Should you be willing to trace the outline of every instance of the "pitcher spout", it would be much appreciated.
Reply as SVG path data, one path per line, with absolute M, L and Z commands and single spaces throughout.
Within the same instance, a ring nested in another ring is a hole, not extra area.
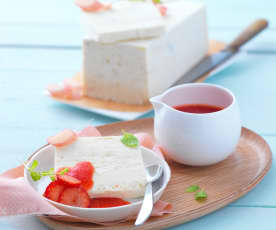
M 155 113 L 158 113 L 161 108 L 163 108 L 164 104 L 161 99 L 161 95 L 157 96 L 150 98 L 150 102 L 152 103 Z

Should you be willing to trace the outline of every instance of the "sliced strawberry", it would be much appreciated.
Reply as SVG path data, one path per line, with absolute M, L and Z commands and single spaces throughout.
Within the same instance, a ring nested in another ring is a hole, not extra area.
M 56 202 L 59 200 L 60 196 L 63 191 L 65 187 L 63 184 L 62 184 L 57 180 L 55 181 L 50 183 L 47 187 L 44 193 L 44 197 L 45 197 L 53 201 L 57 201 Z
M 90 125 L 81 130 L 78 134 L 79 137 L 92 137 L 101 136 L 100 131 L 99 133 L 98 129 L 93 126 Z
M 61 184 L 64 184 L 66 186 L 75 187 L 80 185 L 81 183 L 82 182 L 78 179 L 74 177 L 66 175 L 57 175 L 57 177 Z
M 68 175 L 76 178 L 80 180 L 81 182 L 82 187 L 87 190 L 88 190 L 92 187 L 93 183 L 92 178 L 94 172 L 94 168 L 90 162 L 87 162 L 83 161 L 85 162 L 80 162 L 78 163 L 72 168 L 70 170 L 66 175 Z
M 74 142 L 77 138 L 77 136 L 75 132 L 71 130 L 67 129 L 66 129 L 54 136 L 47 138 L 47 141 L 48 143 L 57 147 L 62 147 L 70 144 Z
M 59 201 L 59 202 L 63 204 L 77 207 L 88 208 L 90 205 L 90 199 L 88 193 L 81 187 L 69 187 L 65 189 L 64 190 L 60 196 Z

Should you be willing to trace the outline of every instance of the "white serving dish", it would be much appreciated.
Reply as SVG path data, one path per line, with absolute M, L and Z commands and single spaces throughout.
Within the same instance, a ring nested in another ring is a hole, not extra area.
M 82 218 L 93 222 L 107 222 L 116 221 L 137 215 L 142 205 L 143 197 L 133 200 L 129 200 L 131 204 L 123 206 L 118 207 L 106 208 L 82 208 L 65 205 L 52 201 L 42 196 L 46 200 L 59 209 L 65 212 L 74 216 Z M 171 172 L 169 167 L 165 160 L 162 159 L 158 156 L 151 150 L 141 147 L 145 167 L 155 164 L 160 164 L 163 168 L 163 174 L 160 179 L 153 183 L 154 202 L 158 201 L 162 195 L 169 181 L 171 176 Z M 36 170 L 39 171 L 45 171 L 54 168 L 54 147 L 47 145 L 39 150 L 28 162 L 26 166 L 30 166 L 33 160 L 37 160 L 39 164 Z M 27 183 L 35 190 L 42 195 L 50 182 L 50 178 L 44 177 L 38 181 L 34 182 L 31 178 L 27 169 L 25 169 L 24 173 L 24 177 Z

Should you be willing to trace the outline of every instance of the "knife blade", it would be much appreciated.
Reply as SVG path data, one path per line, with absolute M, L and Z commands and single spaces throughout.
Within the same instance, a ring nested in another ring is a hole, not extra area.
M 193 82 L 204 75 L 209 73 L 216 68 L 234 56 L 239 51 L 240 47 L 250 40 L 262 31 L 268 26 L 268 21 L 264 19 L 258 19 L 250 25 L 243 31 L 239 34 L 237 38 L 235 39 L 221 51 L 217 53 L 208 56 L 201 60 L 199 64 L 194 67 L 173 84 L 174 86 L 186 83 Z

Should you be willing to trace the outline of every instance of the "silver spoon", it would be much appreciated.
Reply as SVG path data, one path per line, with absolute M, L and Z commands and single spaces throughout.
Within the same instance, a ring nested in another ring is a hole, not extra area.
M 159 165 L 153 165 L 146 168 L 147 180 L 147 184 L 146 186 L 144 198 L 141 209 L 140 210 L 134 225 L 136 226 L 141 225 L 148 219 L 152 211 L 153 207 L 153 199 L 152 182 L 156 181 L 161 175 L 163 170 L 161 166 Z

